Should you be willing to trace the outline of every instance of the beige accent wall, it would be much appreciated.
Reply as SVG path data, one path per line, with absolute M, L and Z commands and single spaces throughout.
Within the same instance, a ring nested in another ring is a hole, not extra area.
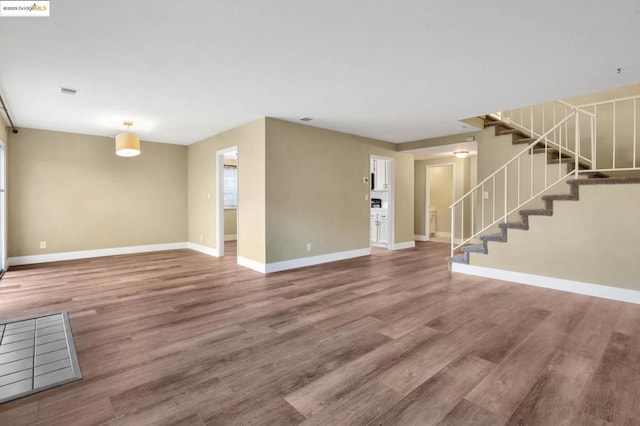
M 224 218 L 224 233 L 225 237 L 229 236 L 233 236 L 237 235 L 237 209 L 226 208 L 224 211 L 225 220 Z
M 188 241 L 216 249 L 216 151 L 238 145 L 238 197 L 239 201 L 238 216 L 238 255 L 257 262 L 266 263 L 265 210 L 265 119 L 263 118 L 188 146 L 188 210 L 189 214 L 188 225 Z
M 363 178 L 369 178 L 370 154 L 394 158 L 395 200 L 394 217 L 395 231 L 395 242 L 413 241 L 413 217 L 414 171 L 412 155 L 397 153 L 393 144 L 338 132 L 267 118 L 266 127 L 267 142 L 266 155 L 267 209 L 266 213 L 267 233 L 267 262 L 270 263 L 357 249 L 368 248 L 370 244 L 370 201 L 364 198 L 370 193 L 370 183 L 363 183 Z M 307 242 L 312 244 L 312 251 L 306 251 Z M 239 167 L 244 167 L 242 155 Z
M 112 138 L 22 128 L 18 134 L 9 134 L 11 148 L 8 152 L 8 208 L 8 256 L 19 256 L 164 243 L 184 242 L 187 234 L 187 188 L 186 147 L 177 145 L 142 142 L 141 156 L 129 158 L 116 157 Z M 41 249 L 39 245 L 40 241 L 47 241 L 47 249 Z
M 476 178 L 475 173 L 477 159 L 476 156 L 469 156 L 464 159 L 459 159 L 453 156 L 449 156 L 428 160 L 423 160 L 415 161 L 415 200 L 414 215 L 415 219 L 414 230 L 415 235 L 425 236 L 426 230 L 425 218 L 426 198 L 426 167 L 431 165 L 454 164 L 455 182 L 455 198 L 457 199 L 464 195 L 475 183 Z M 438 211 L 437 221 L 440 223 L 443 216 L 447 216 L 446 222 L 447 226 L 442 232 L 451 232 L 450 217 L 450 210 L 447 205 L 446 211 L 442 213 Z M 466 228 L 468 228 L 469 220 L 469 215 L 466 210 L 465 217 Z M 457 224 L 461 219 L 461 215 L 457 214 Z
M 554 213 L 552 217 L 533 216 L 529 218 L 530 229 L 526 231 L 509 230 L 507 243 L 489 243 L 488 255 L 471 254 L 470 264 L 479 266 L 631 289 L 640 291 L 640 266 L 635 248 L 640 240 L 637 209 L 640 204 L 640 185 L 635 184 L 582 186 L 580 190 L 580 200 L 576 202 L 566 201 L 554 203 Z

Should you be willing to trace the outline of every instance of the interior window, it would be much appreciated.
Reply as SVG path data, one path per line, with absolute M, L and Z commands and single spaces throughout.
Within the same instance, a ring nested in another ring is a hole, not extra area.
M 237 208 L 238 192 L 238 171 L 236 166 L 224 165 L 224 208 Z

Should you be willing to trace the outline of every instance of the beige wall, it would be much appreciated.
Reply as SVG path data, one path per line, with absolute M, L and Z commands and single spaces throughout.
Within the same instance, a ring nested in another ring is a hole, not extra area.
M 10 130 L 7 129 L 4 119 L 0 113 L 0 140 L 1 140 L 6 143 L 8 142 L 8 135 L 10 131 Z
M 9 207 L 8 256 L 21 256 L 185 241 L 187 228 L 187 191 L 186 146 L 142 142 L 142 155 L 131 158 L 122 158 L 115 155 L 113 138 L 29 129 L 20 129 L 19 134 L 9 134 L 11 147 L 8 153 L 8 199 Z M 47 249 L 39 249 L 39 241 L 47 241 Z
M 224 219 L 224 233 L 225 237 L 230 236 L 236 236 L 237 232 L 237 209 L 225 208 L 224 213 L 225 218 Z
M 428 210 L 435 209 L 436 217 L 436 227 L 430 232 L 451 232 L 451 222 L 450 207 L 453 202 L 454 178 L 454 165 L 442 165 L 440 166 L 429 166 L 427 169 L 428 173 L 429 201 Z
M 600 185 L 596 186 L 582 185 L 580 189 L 580 200 L 576 202 L 568 201 L 554 203 L 554 215 L 549 217 L 533 216 L 529 218 L 530 227 L 528 231 L 509 230 L 507 243 L 489 243 L 489 255 L 471 254 L 470 264 L 474 265 L 545 276 L 631 289 L 640 291 L 640 264 L 637 259 L 636 247 L 640 238 L 637 209 L 640 204 L 640 185 L 636 184 L 621 185 Z
M 393 144 L 356 136 L 268 118 L 266 127 L 267 143 L 266 153 L 267 165 L 266 175 L 267 189 L 267 262 L 269 263 L 369 247 L 370 201 L 364 197 L 370 193 L 369 183 L 363 183 L 363 177 L 369 177 L 370 154 L 395 158 L 394 172 L 395 186 L 395 242 L 413 241 L 413 156 L 397 153 Z M 307 253 L 306 243 L 311 243 L 313 249 Z M 241 156 L 240 165 L 244 164 Z
M 188 241 L 216 249 L 216 151 L 238 145 L 238 192 L 239 205 L 238 214 L 238 255 L 257 262 L 264 263 L 266 259 L 265 234 L 265 119 L 260 119 L 188 146 L 188 185 L 189 189 L 188 206 L 189 215 L 188 224 Z
M 464 195 L 475 181 L 475 173 L 477 159 L 476 156 L 470 156 L 464 159 L 459 159 L 453 156 L 445 157 L 428 160 L 421 160 L 415 161 L 415 200 L 414 215 L 415 219 L 414 230 L 415 235 L 424 236 L 426 231 L 425 221 L 426 195 L 426 167 L 431 165 L 454 164 L 455 176 L 455 198 L 457 199 Z M 441 232 L 451 232 L 450 225 L 450 210 L 447 205 L 446 213 L 438 211 L 438 224 L 446 216 L 446 229 Z M 457 224 L 461 219 L 461 215 L 457 215 Z M 468 223 L 469 214 L 465 214 L 465 219 Z

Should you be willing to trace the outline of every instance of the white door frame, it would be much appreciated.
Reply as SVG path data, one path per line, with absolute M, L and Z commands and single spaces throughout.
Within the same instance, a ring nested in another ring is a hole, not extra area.
M 394 218 L 395 200 L 394 196 L 395 190 L 395 184 L 394 173 L 395 165 L 394 158 L 390 157 L 375 155 L 370 155 L 369 166 L 370 167 L 372 159 L 378 159 L 387 160 L 386 164 L 387 166 L 387 177 L 389 198 L 388 205 L 389 236 L 389 242 L 387 247 L 389 250 L 393 250 L 395 245 L 395 223 Z M 370 217 L 371 209 L 369 209 L 367 225 L 370 230 L 370 223 L 371 219 Z M 369 246 L 371 249 L 371 234 L 369 237 Z
M 8 266 L 7 259 L 7 245 L 8 241 L 7 234 L 7 191 L 6 182 L 7 184 L 6 173 L 7 169 L 6 166 L 7 162 L 6 155 L 6 144 L 0 139 L 0 230 L 1 234 L 0 247 L 0 269 L 6 271 Z
M 452 162 L 436 164 L 427 165 L 425 171 L 425 207 L 425 228 L 426 240 L 429 241 L 430 239 L 430 208 L 429 210 L 430 202 L 430 190 L 429 169 L 431 168 L 447 166 L 452 166 L 452 200 L 456 201 L 455 200 L 456 186 L 456 164 Z
M 224 154 L 239 153 L 237 146 L 231 147 L 216 151 L 216 177 L 217 181 L 216 188 L 216 241 L 217 257 L 224 257 Z M 239 225 L 237 228 L 238 241 L 240 232 Z M 239 174 L 239 156 L 238 154 L 238 176 Z M 239 196 L 238 199 L 238 208 L 237 212 L 239 212 Z M 238 180 L 238 189 L 239 187 L 239 178 Z

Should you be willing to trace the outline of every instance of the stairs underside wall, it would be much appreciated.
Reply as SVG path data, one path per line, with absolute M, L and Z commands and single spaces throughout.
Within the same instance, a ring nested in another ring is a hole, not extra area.
M 469 265 L 551 277 L 636 290 L 640 290 L 640 231 L 638 209 L 640 205 L 640 184 L 622 184 L 618 185 L 580 185 L 579 201 L 554 201 L 553 216 L 529 216 L 529 230 L 508 230 L 508 243 L 488 242 L 488 255 L 471 253 Z M 569 193 L 569 186 L 561 182 L 554 193 Z

